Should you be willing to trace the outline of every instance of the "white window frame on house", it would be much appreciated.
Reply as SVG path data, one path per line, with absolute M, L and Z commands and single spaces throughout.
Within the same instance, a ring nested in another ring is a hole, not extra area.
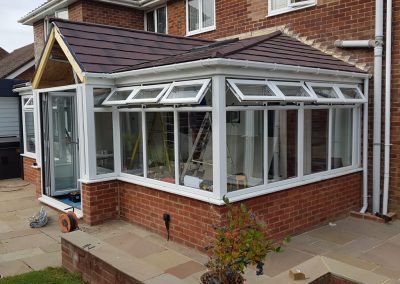
M 195 80 L 185 81 L 173 82 L 168 89 L 163 97 L 160 102 L 162 104 L 199 104 L 206 93 L 210 85 L 211 81 L 211 79 L 202 79 L 200 80 Z M 175 99 L 173 98 L 169 98 L 169 96 L 175 87 L 179 87 L 182 86 L 201 86 L 195 97 L 189 98 L 179 98 Z
M 281 97 L 283 97 L 285 101 L 302 102 L 308 102 L 317 101 L 318 97 L 309 90 L 306 86 L 304 82 L 304 81 L 297 82 L 283 81 L 269 81 L 275 92 Z M 283 93 L 279 87 L 280 86 L 290 86 L 299 87 L 303 89 L 303 91 L 309 96 L 289 96 Z
M 28 112 L 33 114 L 33 119 L 35 138 L 35 149 L 37 146 L 37 142 L 36 136 L 37 136 L 36 132 L 35 123 L 35 119 L 34 100 L 34 96 L 32 95 L 21 96 L 22 106 L 22 119 L 23 141 L 24 155 L 28 157 L 35 158 L 36 158 L 36 150 L 35 152 L 31 152 L 27 151 L 27 140 L 26 136 L 27 132 L 25 120 L 26 113 Z
M 51 26 L 50 28 L 49 17 L 55 16 L 53 17 L 67 20 L 69 19 L 69 15 L 68 8 L 64 8 L 62 9 L 56 10 L 53 15 L 49 15 L 51 16 L 45 18 L 43 23 L 44 25 L 44 40 L 47 41 L 49 32 L 50 32 Z M 61 13 L 66 13 L 66 17 L 62 15 Z M 60 14 L 61 16 L 60 18 Z
M 168 10 L 167 5 L 163 5 L 165 6 L 161 6 L 149 11 L 145 11 L 144 20 L 144 26 L 146 31 L 150 31 L 148 30 L 147 21 L 147 17 L 148 13 L 153 13 L 154 20 L 154 24 L 155 30 L 154 32 L 158 33 L 159 33 L 158 28 L 158 24 L 157 11 L 162 8 L 165 8 L 166 17 L 165 22 L 166 20 L 165 25 L 166 27 L 165 34 L 168 34 Z M 151 31 L 149 32 L 153 32 L 153 31 Z
M 265 80 L 251 80 L 231 79 L 227 79 L 228 86 L 230 87 L 234 94 L 240 102 L 245 101 L 284 101 L 285 97 L 280 93 L 274 91 L 274 88 L 269 81 Z M 263 86 L 275 95 L 272 96 L 264 95 L 247 95 L 242 92 L 238 86 L 238 85 L 242 85 L 240 84 L 247 85 L 254 85 Z
M 287 0 L 287 6 L 283 8 L 273 9 L 272 8 L 272 2 L 276 0 L 268 0 L 268 15 L 266 16 L 273 16 L 298 10 L 303 9 L 317 5 L 317 0 L 306 0 L 299 2 L 294 2 L 294 0 Z
M 102 105 L 107 106 L 112 106 L 125 104 L 127 100 L 137 88 L 137 86 L 133 86 L 135 87 L 129 87 L 113 89 L 112 90 L 111 92 L 102 103 Z M 131 91 L 130 95 L 128 95 L 126 99 L 122 100 L 112 100 L 112 97 L 118 94 L 119 91 Z
M 358 86 L 357 85 L 347 84 L 336 84 L 335 87 L 337 91 L 338 92 L 340 93 L 344 100 L 348 103 L 364 103 L 367 101 L 365 96 Z M 341 89 L 342 88 L 347 88 L 356 90 L 361 98 L 360 99 L 356 99 L 346 98 Z
M 156 85 L 153 85 L 141 86 L 134 89 L 130 96 L 126 99 L 125 103 L 128 104 L 132 104 L 153 103 L 157 103 L 163 96 L 167 91 L 171 84 L 160 84 Z M 143 90 L 160 90 L 159 94 L 154 98 L 141 98 L 143 99 L 134 98 Z
M 203 1 L 205 0 L 196 0 L 199 1 L 199 28 L 196 30 L 190 31 L 189 28 L 189 7 L 188 0 L 186 0 L 186 35 L 189 36 L 207 32 L 212 31 L 216 29 L 216 1 L 218 0 L 213 0 L 213 15 L 214 23 L 212 26 L 204 27 L 203 26 L 202 13 L 203 15 Z

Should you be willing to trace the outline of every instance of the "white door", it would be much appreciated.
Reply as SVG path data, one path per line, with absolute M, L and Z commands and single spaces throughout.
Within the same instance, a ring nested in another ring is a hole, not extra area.
M 76 111 L 76 93 L 70 92 L 55 92 L 48 95 L 48 105 L 49 149 L 49 157 L 51 196 L 57 196 L 66 194 L 70 192 L 78 190 L 79 164 L 78 153 L 78 143 Z

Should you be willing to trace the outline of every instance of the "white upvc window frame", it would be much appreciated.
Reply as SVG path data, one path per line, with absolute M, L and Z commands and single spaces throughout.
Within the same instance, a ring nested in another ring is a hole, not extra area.
M 207 92 L 211 82 L 211 78 L 207 79 L 193 80 L 185 81 L 173 82 L 170 86 L 161 100 L 160 103 L 163 104 L 177 105 L 182 104 L 199 104 L 206 93 Z M 197 85 L 201 85 L 201 87 L 196 96 L 191 98 L 187 98 L 169 99 L 168 97 L 172 91 L 175 87 L 186 86 L 199 86 Z
M 202 18 L 203 10 L 203 3 L 201 3 L 205 0 L 198 0 L 199 2 L 199 28 L 196 30 L 190 31 L 189 28 L 189 9 L 188 0 L 186 0 L 186 36 L 190 36 L 207 32 L 212 31 L 216 29 L 216 1 L 218 0 L 213 0 L 214 5 L 213 6 L 213 10 L 214 24 L 211 26 L 207 27 L 203 27 L 203 22 Z
M 171 84 L 160 84 L 156 85 L 152 85 L 142 86 L 135 88 L 128 98 L 125 101 L 126 104 L 133 104 L 154 103 L 158 103 L 161 98 L 162 98 L 169 88 Z M 140 91 L 145 90 L 151 90 L 154 89 L 161 89 L 159 93 L 156 98 L 139 99 L 135 99 L 135 98 L 139 93 Z
M 308 89 L 304 82 L 304 81 L 297 82 L 283 81 L 269 81 L 275 92 L 281 96 L 283 96 L 285 101 L 292 102 L 316 102 L 318 99 L 318 97 Z M 279 88 L 278 86 L 294 86 L 303 88 L 303 89 L 309 96 L 305 97 L 289 96 L 285 95 Z
M 146 11 L 145 10 L 144 17 L 144 26 L 146 31 L 153 32 L 148 30 L 147 21 L 147 14 L 149 13 L 153 13 L 154 21 L 155 33 L 160 33 L 158 30 L 158 26 L 157 11 L 162 8 L 165 8 L 166 12 L 166 21 L 165 26 L 166 24 L 166 29 L 165 34 L 168 34 L 168 10 L 167 5 L 162 5 L 164 6 L 160 6 L 152 10 Z
M 43 22 L 44 30 L 44 41 L 47 41 L 48 37 L 48 35 L 51 29 L 49 19 L 49 17 L 52 17 L 62 19 L 69 20 L 69 13 L 68 8 L 63 8 L 55 11 L 53 15 L 49 15 L 45 18 Z M 63 12 L 66 12 L 67 17 L 60 17 L 59 14 Z
M 135 90 L 136 90 L 137 86 L 134 86 L 130 87 L 118 88 L 112 89 L 110 93 L 102 103 L 102 105 L 106 106 L 110 106 L 123 105 L 125 104 L 127 100 L 132 94 Z M 120 91 L 131 91 L 130 95 L 128 95 L 127 99 L 123 100 L 117 100 L 115 101 L 109 100 L 118 92 Z
M 303 9 L 317 5 L 317 0 L 307 0 L 302 2 L 296 3 L 292 3 L 292 0 L 287 0 L 287 6 L 283 8 L 276 9 L 272 10 L 272 1 L 275 1 L 273 0 L 268 0 L 268 13 L 267 17 L 278 15 L 298 10 Z
M 346 103 L 366 103 L 367 101 L 367 100 L 364 94 L 361 90 L 358 85 L 348 84 L 335 84 L 335 87 L 337 90 L 341 95 Z M 341 92 L 341 88 L 349 88 L 354 89 L 358 92 L 361 97 L 361 99 L 352 99 L 346 98 L 342 91 Z
M 37 140 L 37 136 L 35 124 L 35 119 L 34 100 L 34 96 L 32 95 L 26 95 L 21 97 L 22 105 L 22 120 L 23 140 L 23 144 L 24 152 L 23 154 L 28 157 L 35 158 L 36 158 Z M 34 130 L 35 136 L 35 152 L 31 152 L 27 151 L 27 141 L 26 136 L 27 132 L 25 121 L 25 117 L 27 112 L 32 113 L 33 115 Z M 24 99 L 25 101 L 27 98 L 27 100 L 24 104 Z M 31 101 L 34 104 L 30 104 Z
M 333 84 L 326 83 L 312 82 L 306 82 L 305 84 L 314 95 L 317 99 L 317 103 L 346 103 L 346 101 L 341 92 L 337 90 L 336 86 Z M 322 98 L 318 97 L 318 96 L 314 90 L 314 87 L 321 87 L 332 88 L 336 94 L 337 96 L 337 98 Z
M 285 97 L 280 93 L 276 92 L 270 82 L 266 80 L 252 80 L 232 79 L 227 79 L 228 84 L 229 88 L 233 91 L 233 93 L 240 102 L 251 101 L 284 101 Z M 252 85 L 250 84 L 264 86 L 269 89 L 273 94 L 274 92 L 274 96 L 250 96 L 243 94 L 243 93 L 237 85 L 239 84 L 250 85 Z

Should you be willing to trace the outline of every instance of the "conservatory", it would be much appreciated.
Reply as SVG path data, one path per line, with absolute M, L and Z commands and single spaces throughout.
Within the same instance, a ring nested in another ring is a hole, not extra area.
M 121 66 L 116 56 L 107 62 L 106 46 L 95 46 L 84 41 L 96 40 L 94 33 L 101 34 L 103 43 L 108 35 L 116 45 L 117 37 L 109 27 L 97 26 L 89 31 L 84 24 L 55 20 L 53 30 L 33 82 L 34 96 L 26 101 L 24 115 L 28 118 L 34 104 L 36 150 L 34 154 L 41 174 L 42 201 L 57 207 L 69 193 L 83 190 L 83 185 L 103 184 L 108 181 L 124 182 L 221 206 L 225 195 L 232 201 L 239 201 L 341 176 L 366 171 L 366 147 L 368 74 L 344 62 L 323 53 L 280 33 L 253 39 L 217 43 L 163 36 L 163 40 L 170 40 L 169 50 L 174 50 L 173 44 L 192 45 L 184 54 L 166 55 L 147 62 L 125 63 L 135 67 Z M 132 31 L 127 37 L 138 36 L 142 42 L 157 41 L 158 35 Z M 80 212 L 91 211 L 82 193 L 83 205 Z M 111 71 L 110 62 L 118 67 Z M 273 49 L 268 44 L 282 47 Z

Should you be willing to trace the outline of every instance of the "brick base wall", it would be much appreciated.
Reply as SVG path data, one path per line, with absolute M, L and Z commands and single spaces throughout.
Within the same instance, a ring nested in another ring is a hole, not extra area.
M 36 197 L 40 197 L 42 195 L 41 182 L 41 171 L 39 168 L 35 168 L 33 167 L 36 162 L 36 160 L 32 158 L 27 157 L 23 157 L 23 166 L 24 174 L 23 179 L 26 181 L 31 183 L 35 185 L 35 187 Z
M 108 181 L 110 182 L 105 182 L 90 184 L 82 184 L 82 203 L 84 214 L 83 221 L 88 224 L 93 225 L 99 224 L 105 221 L 117 218 L 119 209 L 118 210 L 119 182 L 115 181 Z
M 218 206 L 192 199 L 129 183 L 113 181 L 87 185 L 83 186 L 84 221 L 90 224 L 98 224 L 105 220 L 109 220 L 118 216 L 122 219 L 140 226 L 166 237 L 166 231 L 163 219 L 163 213 L 169 213 L 171 217 L 170 232 L 171 240 L 202 250 L 208 243 L 208 237 L 213 235 L 212 225 L 217 225 L 223 222 L 226 211 L 226 206 Z M 361 205 L 362 177 L 361 172 L 352 174 L 257 197 L 243 201 L 246 206 L 254 212 L 257 217 L 267 225 L 267 232 L 270 237 L 276 239 L 286 236 L 300 233 L 317 225 L 342 216 L 348 215 L 350 211 L 359 209 Z
M 62 266 L 72 273 L 80 273 L 84 281 L 88 283 L 105 284 L 113 284 L 117 283 L 126 284 L 139 284 L 140 282 L 130 277 L 119 270 L 101 260 L 89 252 L 82 249 L 74 245 L 63 239 L 61 240 L 62 254 Z

